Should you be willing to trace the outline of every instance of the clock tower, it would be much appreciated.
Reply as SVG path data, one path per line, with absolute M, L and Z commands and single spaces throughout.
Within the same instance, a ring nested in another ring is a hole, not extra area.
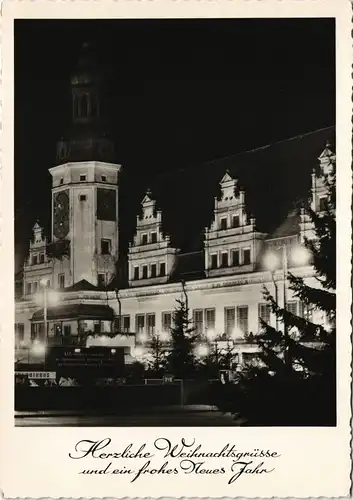
M 53 283 L 55 288 L 65 288 L 83 280 L 101 288 L 105 287 L 115 274 L 115 266 L 118 256 L 118 176 L 121 166 L 114 163 L 114 144 L 107 138 L 101 115 L 100 90 L 101 80 L 95 66 L 92 50 L 88 44 L 84 44 L 78 66 L 71 79 L 72 111 L 71 123 L 67 135 L 57 143 L 57 165 L 49 169 L 52 179 L 52 235 L 51 253 L 53 260 Z

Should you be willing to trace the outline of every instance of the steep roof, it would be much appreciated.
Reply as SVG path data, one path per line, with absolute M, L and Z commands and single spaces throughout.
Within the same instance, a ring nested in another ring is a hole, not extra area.
M 179 170 L 158 176 L 150 185 L 158 206 L 162 210 L 163 228 L 171 237 L 172 244 L 184 252 L 199 251 L 202 247 L 204 227 L 209 226 L 212 219 L 215 196 L 219 196 L 220 190 L 219 184 L 226 171 L 239 180 L 240 187 L 245 190 L 245 199 L 248 213 L 256 218 L 257 228 L 263 232 L 276 234 L 276 229 L 280 227 L 286 217 L 301 200 L 307 200 L 310 193 L 312 170 L 318 166 L 318 158 L 328 141 L 334 144 L 335 127 L 329 127 L 231 156 L 214 160 L 192 168 Z M 297 224 L 293 219 L 283 229 L 288 230 L 290 225 Z

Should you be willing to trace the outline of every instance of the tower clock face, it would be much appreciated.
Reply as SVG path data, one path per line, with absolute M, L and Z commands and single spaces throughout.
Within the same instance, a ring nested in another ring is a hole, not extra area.
M 69 231 L 69 195 L 67 190 L 54 193 L 53 204 L 53 233 L 56 238 L 61 239 L 65 238 Z

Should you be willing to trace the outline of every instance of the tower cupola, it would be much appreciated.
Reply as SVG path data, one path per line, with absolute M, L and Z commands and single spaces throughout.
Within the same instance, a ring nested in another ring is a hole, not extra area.
M 72 102 L 71 109 L 71 122 L 66 134 L 57 142 L 57 164 L 72 162 L 93 161 L 114 162 L 114 147 L 112 141 L 108 137 L 106 132 L 102 115 L 101 102 L 101 88 L 102 80 L 94 51 L 94 47 L 88 43 L 83 43 L 76 67 L 71 76 L 71 98 Z

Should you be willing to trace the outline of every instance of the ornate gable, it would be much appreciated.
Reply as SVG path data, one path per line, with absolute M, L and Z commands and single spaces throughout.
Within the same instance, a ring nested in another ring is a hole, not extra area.
M 318 159 L 320 163 L 320 170 L 321 174 L 326 175 L 328 175 L 332 173 L 332 167 L 336 160 L 336 156 L 331 149 L 331 142 L 327 141 L 324 149 L 318 158 Z
M 129 246 L 129 279 L 130 285 L 137 285 L 158 282 L 163 282 L 167 280 L 175 265 L 175 256 L 178 251 L 170 246 L 170 237 L 163 234 L 162 225 L 162 212 L 156 209 L 156 202 L 153 198 L 151 193 L 148 189 L 141 203 L 142 209 L 141 214 L 137 216 L 136 232 L 133 241 Z

